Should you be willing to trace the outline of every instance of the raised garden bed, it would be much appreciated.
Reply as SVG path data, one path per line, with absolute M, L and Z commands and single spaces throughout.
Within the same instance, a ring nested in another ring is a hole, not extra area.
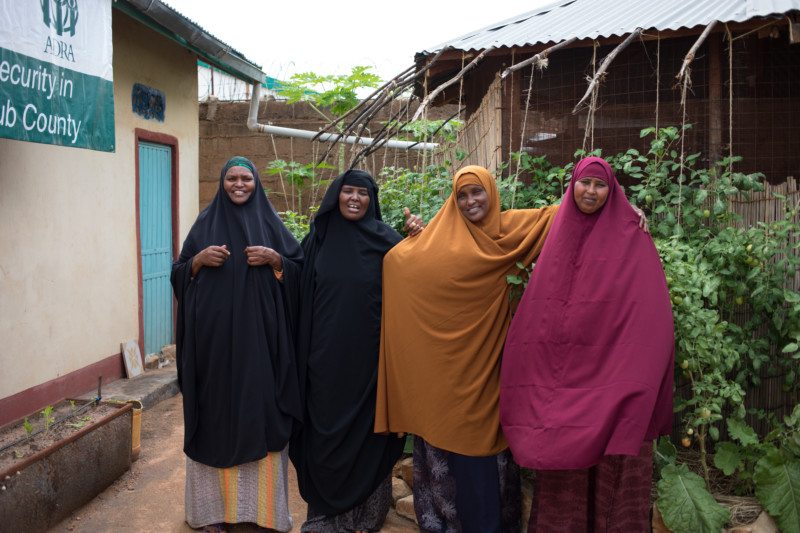
M 127 403 L 101 402 L 96 403 L 86 400 L 64 400 L 54 405 L 50 412 L 38 412 L 27 417 L 29 429 L 25 427 L 25 418 L 0 428 L 0 450 L 0 472 L 0 531 L 43 531 L 55 525 L 73 511 L 89 501 L 130 468 L 132 441 L 132 405 Z

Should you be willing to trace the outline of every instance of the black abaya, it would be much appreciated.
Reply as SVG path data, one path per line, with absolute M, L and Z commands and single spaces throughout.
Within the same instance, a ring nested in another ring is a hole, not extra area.
M 301 402 L 290 327 L 290 316 L 302 262 L 301 247 L 281 221 L 264 193 L 254 165 L 246 159 L 237 157 L 230 160 L 222 170 L 218 192 L 211 204 L 199 215 L 185 241 L 179 259 L 173 263 L 171 279 L 178 305 L 176 336 L 179 383 L 183 396 L 185 432 L 184 451 L 191 460 L 213 467 L 225 468 L 262 459 L 270 452 L 282 450 L 288 442 L 294 421 L 302 418 Z M 255 189 L 243 205 L 235 205 L 223 187 L 225 173 L 233 165 L 245 166 L 253 172 Z M 270 266 L 248 266 L 244 248 L 252 245 L 272 248 L 282 256 L 284 282 L 279 282 Z M 230 254 L 220 267 L 203 266 L 192 279 L 191 268 L 194 256 L 209 246 L 224 244 Z
M 291 439 L 290 456 L 297 471 L 300 493 L 316 513 L 335 515 L 349 510 L 366 500 L 387 477 L 402 452 L 404 440 L 392 435 L 376 435 L 373 431 L 380 336 L 383 255 L 403 238 L 380 219 L 376 184 L 369 174 L 358 170 L 351 170 L 340 176 L 329 187 L 308 235 L 302 244 L 306 259 L 302 273 L 300 318 L 297 329 L 298 362 L 305 403 L 305 421 L 300 431 Z M 339 192 L 344 184 L 368 188 L 370 197 L 367 213 L 360 221 L 348 221 L 339 212 Z

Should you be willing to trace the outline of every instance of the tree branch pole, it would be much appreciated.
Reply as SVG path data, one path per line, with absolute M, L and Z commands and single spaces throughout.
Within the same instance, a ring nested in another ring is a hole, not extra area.
M 577 103 L 572 112 L 573 114 L 577 113 L 580 107 L 591 94 L 600 77 L 603 76 L 606 70 L 610 64 L 622 50 L 624 50 L 632 41 L 640 36 L 643 30 L 642 28 L 636 28 L 629 36 L 612 51 L 609 55 L 605 57 L 600 67 L 592 79 L 586 92 L 579 102 Z
M 372 143 L 366 147 L 368 148 L 377 144 L 383 145 L 385 143 L 383 139 L 386 135 L 385 130 L 395 124 L 397 118 L 407 111 L 411 101 L 409 100 L 400 110 L 396 112 L 374 137 Z M 325 160 L 332 150 L 333 146 L 329 146 L 318 162 L 319 165 Z M 357 154 L 356 158 L 358 158 Z
M 452 85 L 463 78 L 465 74 L 474 68 L 487 54 L 496 49 L 494 45 L 487 48 L 477 56 L 453 78 L 440 85 L 431 93 L 425 98 L 416 111 L 412 118 L 411 122 L 415 121 L 422 113 L 429 103 L 448 87 Z
M 530 58 L 508 68 L 504 70 L 501 76 L 502 80 L 512 73 L 523 68 L 524 68 L 533 63 L 539 63 L 548 58 L 549 54 L 560 49 L 570 45 L 577 41 L 577 37 L 573 37 L 544 50 Z
M 442 122 L 442 123 L 435 131 L 430 134 L 430 138 L 435 137 L 443 128 L 446 124 L 455 118 L 461 113 L 465 111 L 466 107 L 461 107 L 448 118 Z M 423 142 L 424 141 L 420 141 L 410 146 L 412 147 Z
M 326 131 L 330 129 L 340 122 L 344 120 L 361 108 L 370 104 L 373 97 L 380 93 L 385 91 L 391 85 L 404 76 L 415 67 L 411 66 L 390 80 L 385 83 L 366 98 L 362 99 L 360 103 L 338 118 L 324 127 L 317 135 L 317 138 Z
M 681 80 L 684 74 L 686 69 L 693 60 L 698 49 L 708 36 L 718 21 L 714 20 L 707 25 L 705 29 L 690 49 L 685 58 L 679 72 L 676 76 L 676 79 Z
M 374 114 L 378 112 L 383 107 L 398 97 L 404 88 L 415 81 L 418 77 L 425 73 L 439 58 L 444 52 L 452 48 L 448 46 L 441 49 L 426 66 L 419 70 L 410 74 L 409 73 L 417 67 L 411 66 L 376 90 L 368 97 L 348 112 L 326 126 L 317 134 L 317 138 L 321 135 L 365 106 L 367 106 L 367 110 L 359 113 L 359 116 L 348 124 L 342 131 L 348 131 L 362 116 L 367 115 L 366 122 L 369 122 Z M 393 95 L 377 109 L 370 114 L 374 107 L 371 101 L 373 97 L 380 93 L 388 93 Z M 395 86 L 390 87 L 394 82 Z
M 375 91 L 369 98 L 364 100 L 358 105 L 340 118 L 324 127 L 312 140 L 318 140 L 326 131 L 330 130 L 333 126 L 363 107 L 367 108 L 362 110 L 355 119 L 345 126 L 322 156 L 320 162 L 325 160 L 339 140 L 345 136 L 357 123 L 360 118 L 365 117 L 365 125 L 369 123 L 375 115 L 384 107 L 399 97 L 406 86 L 412 83 L 429 69 L 439 58 L 444 52 L 452 48 L 448 46 L 440 50 L 426 66 L 413 74 L 407 74 L 416 67 L 410 67 Z M 382 103 L 377 108 L 371 100 L 377 93 L 382 93 Z M 384 99 L 386 95 L 390 96 Z

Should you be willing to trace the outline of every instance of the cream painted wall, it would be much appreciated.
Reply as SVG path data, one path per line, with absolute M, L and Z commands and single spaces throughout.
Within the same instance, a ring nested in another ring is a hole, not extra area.
M 171 135 L 178 139 L 180 192 L 180 243 L 197 215 L 198 197 L 198 119 L 196 55 L 113 9 L 114 82 L 116 153 L 109 153 L 0 139 L 0 346 L 0 398 L 4 398 L 119 353 L 120 341 L 139 338 L 136 222 L 135 127 Z M 146 120 L 132 113 L 131 90 L 136 82 L 161 90 L 166 96 L 165 122 Z

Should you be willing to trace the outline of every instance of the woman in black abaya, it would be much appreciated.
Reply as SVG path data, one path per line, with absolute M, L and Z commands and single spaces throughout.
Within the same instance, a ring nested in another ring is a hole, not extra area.
M 297 351 L 305 408 L 304 425 L 291 441 L 290 456 L 297 471 L 300 493 L 308 504 L 308 516 L 301 531 L 319 533 L 379 530 L 391 504 L 391 469 L 402 452 L 404 440 L 394 435 L 377 435 L 373 431 L 381 320 L 382 266 L 383 255 L 403 238 L 382 220 L 378 203 L 378 188 L 371 176 L 364 171 L 350 170 L 338 177 L 329 187 L 302 247 L 306 258 L 301 277 L 301 303 L 297 334 Z M 420 218 L 407 214 L 406 228 L 414 236 L 424 228 Z
M 220 532 L 223 523 L 253 522 L 263 527 L 287 532 L 293 526 L 288 508 L 287 475 L 287 444 L 295 422 L 303 416 L 289 324 L 302 262 L 302 250 L 281 221 L 263 191 L 255 165 L 243 157 L 233 157 L 222 169 L 218 192 L 209 206 L 198 216 L 185 241 L 180 255 L 173 265 L 171 279 L 178 305 L 176 336 L 178 376 L 183 398 L 186 465 L 186 519 L 191 527 Z

